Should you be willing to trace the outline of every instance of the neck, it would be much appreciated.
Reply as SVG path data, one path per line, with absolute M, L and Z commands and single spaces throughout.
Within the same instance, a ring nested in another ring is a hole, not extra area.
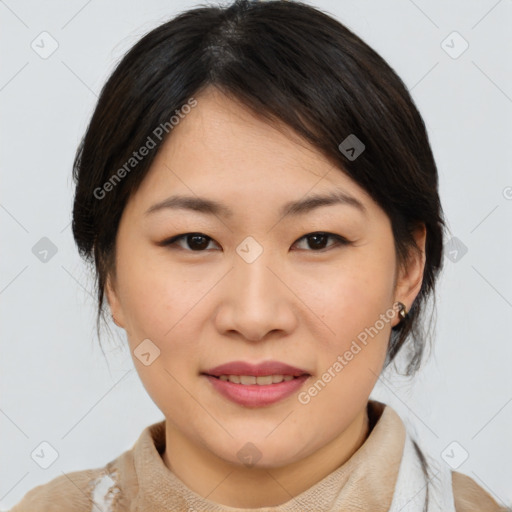
M 355 453 L 368 437 L 371 427 L 365 407 L 346 430 L 314 453 L 294 463 L 279 467 L 268 468 L 248 467 L 233 464 L 218 457 L 210 451 L 193 443 L 179 431 L 170 422 L 166 420 L 166 448 L 162 457 L 165 465 L 191 490 L 211 501 L 230 507 L 251 508 L 270 506 L 277 506 L 290 500 L 314 485 L 345 463 Z

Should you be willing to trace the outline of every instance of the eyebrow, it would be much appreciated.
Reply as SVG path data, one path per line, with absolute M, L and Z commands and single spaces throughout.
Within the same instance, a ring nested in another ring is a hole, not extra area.
M 284 204 L 280 211 L 280 216 L 284 217 L 285 215 L 297 216 L 306 214 L 313 210 L 323 206 L 340 205 L 347 205 L 355 208 L 365 215 L 367 214 L 367 210 L 360 200 L 342 191 L 336 191 L 326 195 L 311 195 L 304 199 L 289 202 Z M 167 209 L 176 209 L 189 210 L 205 214 L 213 215 L 228 218 L 232 218 L 234 214 L 232 210 L 223 204 L 213 200 L 201 197 L 195 196 L 173 195 L 160 202 L 155 204 L 145 211 L 145 215 Z

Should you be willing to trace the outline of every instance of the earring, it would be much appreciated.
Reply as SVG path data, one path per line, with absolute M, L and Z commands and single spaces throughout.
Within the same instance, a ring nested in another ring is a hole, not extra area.
M 401 320 L 405 320 L 407 316 L 408 313 L 405 305 L 401 302 L 397 302 L 397 303 L 400 308 L 399 315 L 401 319 Z

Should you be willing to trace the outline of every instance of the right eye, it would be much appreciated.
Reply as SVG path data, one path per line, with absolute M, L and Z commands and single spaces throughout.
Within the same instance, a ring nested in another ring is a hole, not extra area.
M 201 233 L 186 233 L 184 234 L 178 235 L 166 240 L 162 241 L 157 245 L 168 247 L 169 245 L 172 249 L 177 248 L 186 250 L 190 252 L 203 252 L 208 247 L 209 241 L 213 241 L 213 239 Z M 180 242 L 187 243 L 189 248 L 183 247 Z

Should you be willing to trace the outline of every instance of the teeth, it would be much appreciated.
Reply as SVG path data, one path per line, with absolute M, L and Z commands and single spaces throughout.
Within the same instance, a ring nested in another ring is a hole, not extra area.
M 266 376 L 260 376 L 256 377 L 256 383 L 259 385 L 268 385 L 273 383 L 272 376 L 270 375 Z
M 281 375 L 253 376 L 224 375 L 220 375 L 219 379 L 223 381 L 229 381 L 233 383 L 245 385 L 267 385 L 279 383 L 285 381 L 289 381 L 295 378 L 291 375 Z

